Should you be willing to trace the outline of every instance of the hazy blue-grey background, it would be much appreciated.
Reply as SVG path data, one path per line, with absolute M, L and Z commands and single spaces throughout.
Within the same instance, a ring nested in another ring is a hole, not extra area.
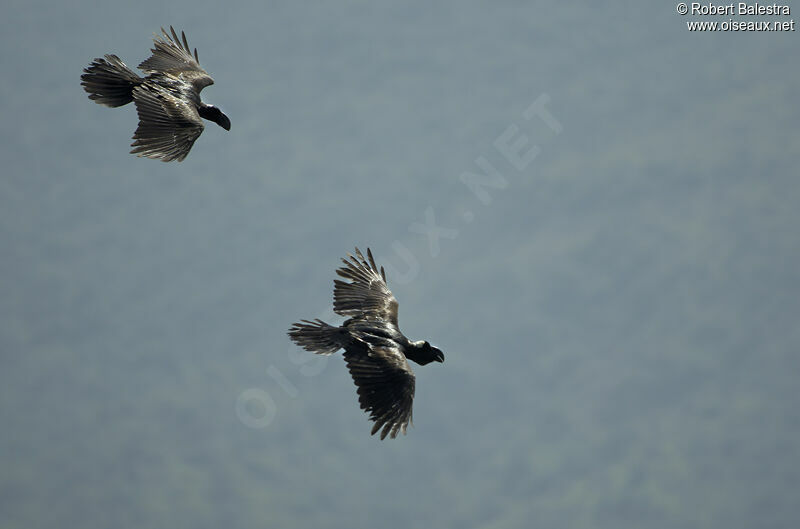
M 800 524 L 799 285 L 800 234 L 798 33 L 689 33 L 673 3 L 411 2 L 384 7 L 371 2 L 63 2 L 6 1 L 0 26 L 0 135 L 0 527 L 5 529 L 290 527 L 793 528 Z M 291 346 L 284 332 L 292 321 L 326 314 L 339 257 L 356 245 L 372 248 L 388 269 L 406 335 L 433 340 L 448 355 L 445 364 L 417 368 L 415 424 L 406 437 L 382 442 L 373 437 L 340 357 L 326 362 Z M 111 110 L 90 102 L 78 83 L 82 67 L 102 53 L 116 53 L 133 67 L 148 56 L 153 32 L 170 24 L 183 29 L 217 83 L 202 94 L 231 116 L 230 133 L 210 123 L 185 163 L 166 164 L 127 155 L 137 116 L 132 106 Z M 505 177 L 506 188 L 486 188 L 491 201 L 485 205 L 459 179 L 483 156 Z M 493 145 L 512 126 L 540 153 L 519 171 Z M 435 255 L 414 223 L 424 223 L 427 209 L 448 232 Z M 522 114 L 538 97 L 545 97 L 561 132 Z M 398 248 L 407 250 L 417 266 L 409 271 Z

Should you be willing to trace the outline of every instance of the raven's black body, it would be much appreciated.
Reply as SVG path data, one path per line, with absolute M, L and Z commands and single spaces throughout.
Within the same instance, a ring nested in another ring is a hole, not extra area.
M 443 361 L 443 355 L 439 356 L 438 349 L 433 348 L 428 342 L 424 341 L 417 342 L 411 341 L 394 325 L 388 321 L 364 318 L 352 318 L 345 321 L 341 327 L 346 330 L 348 335 L 356 340 L 377 348 L 386 347 L 391 347 L 399 349 L 407 359 L 411 360 L 420 365 L 425 365 L 433 361 Z
M 139 125 L 133 137 L 132 154 L 169 161 L 182 161 L 204 129 L 203 118 L 215 122 L 226 130 L 230 130 L 230 119 L 216 107 L 203 103 L 200 98 L 200 91 L 214 82 L 205 70 L 200 67 L 196 49 L 192 55 L 183 31 L 180 38 L 171 26 L 171 35 L 162 29 L 163 36 L 154 38 L 153 55 L 138 66 L 148 75 L 140 77 L 115 55 L 109 54 L 95 60 L 85 69 L 81 79 L 81 84 L 95 102 L 111 107 L 118 107 L 134 101 L 139 117 Z
M 371 434 L 381 430 L 381 440 L 388 435 L 394 439 L 399 431 L 405 431 L 412 418 L 412 409 L 415 386 L 415 377 L 406 359 L 424 365 L 434 361 L 444 362 L 444 354 L 426 341 L 410 341 L 399 329 L 397 319 L 397 302 L 386 284 L 384 269 L 376 267 L 371 251 L 367 251 L 367 260 L 356 247 L 356 256 L 348 255 L 349 260 L 343 259 L 345 266 L 337 270 L 337 274 L 351 281 L 335 280 L 334 297 L 334 312 L 349 317 L 340 327 L 331 326 L 321 320 L 296 322 L 288 333 L 293 341 L 307 350 L 321 354 L 330 354 L 344 348 L 344 359 L 358 389 L 361 408 L 370 413 L 370 417 L 375 423 Z

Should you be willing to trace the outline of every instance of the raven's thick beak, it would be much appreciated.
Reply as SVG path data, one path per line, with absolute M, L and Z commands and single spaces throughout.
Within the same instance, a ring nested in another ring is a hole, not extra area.
M 217 122 L 219 125 L 227 131 L 229 131 L 231 127 L 231 123 L 229 118 L 223 113 L 220 113 L 220 116 L 218 121 Z

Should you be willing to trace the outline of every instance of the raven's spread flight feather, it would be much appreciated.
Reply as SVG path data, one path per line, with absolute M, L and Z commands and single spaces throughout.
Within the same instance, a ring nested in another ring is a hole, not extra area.
M 339 327 L 332 326 L 320 320 L 303 320 L 293 325 L 288 334 L 294 342 L 307 350 L 321 354 L 330 354 L 344 348 L 344 358 L 348 369 L 358 389 L 360 407 L 369 413 L 374 424 L 371 434 L 381 431 L 381 440 L 388 436 L 394 438 L 401 430 L 404 434 L 411 419 L 416 379 L 406 359 L 425 365 L 433 361 L 443 362 L 444 354 L 426 341 L 410 341 L 400 331 L 397 324 L 398 303 L 387 286 L 384 269 L 376 266 L 371 250 L 367 249 L 367 259 L 356 247 L 355 254 L 343 260 L 344 266 L 335 271 L 339 276 L 350 281 L 334 280 L 334 312 L 349 318 Z
M 357 345 L 345 350 L 344 357 L 348 369 L 358 389 L 360 407 L 370 413 L 370 418 L 375 423 L 370 433 L 374 434 L 382 428 L 381 439 L 385 438 L 388 433 L 394 439 L 400 429 L 405 434 L 407 426 L 412 421 L 412 409 L 415 386 L 415 377 L 404 355 L 398 349 L 387 347 L 362 348 Z
M 162 35 L 155 37 L 151 57 L 140 63 L 139 68 L 147 75 L 143 78 L 138 75 L 116 56 L 109 54 L 94 60 L 84 71 L 81 84 L 95 102 L 112 107 L 122 106 L 134 100 L 139 118 L 139 126 L 134 134 L 131 153 L 164 161 L 181 161 L 187 156 L 193 145 L 204 129 L 203 118 L 213 121 L 226 130 L 230 130 L 230 120 L 216 107 L 203 103 L 199 95 L 202 89 L 214 83 L 210 75 L 200 66 L 196 48 L 192 55 L 184 32 L 180 38 L 171 25 L 169 34 L 162 27 Z
M 398 304 L 386 283 L 385 272 L 383 268 L 378 269 L 369 248 L 367 253 L 369 262 L 365 261 L 359 250 L 355 249 L 358 258 L 348 254 L 348 259 L 341 259 L 345 266 L 335 271 L 338 275 L 351 281 L 334 280 L 334 310 L 338 315 L 360 318 L 384 319 L 393 325 L 398 326 Z

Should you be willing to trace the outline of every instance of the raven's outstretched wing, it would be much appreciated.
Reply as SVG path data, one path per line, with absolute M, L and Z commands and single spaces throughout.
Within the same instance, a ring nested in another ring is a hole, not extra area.
M 187 156 L 191 148 L 204 129 L 204 124 L 193 104 L 175 96 L 167 90 L 155 85 L 149 84 L 134 88 L 133 97 L 139 117 L 139 125 L 134 134 L 131 153 L 150 158 L 160 159 L 165 162 L 176 160 L 181 161 Z
M 367 250 L 368 262 L 357 247 L 354 256 L 348 253 L 348 259 L 342 259 L 345 266 L 336 270 L 338 275 L 351 281 L 334 280 L 334 311 L 339 315 L 358 318 L 386 320 L 396 326 L 398 325 L 398 304 L 392 293 L 387 286 L 383 266 L 379 269 L 376 265 L 370 249 Z
M 198 93 L 205 87 L 215 83 L 210 75 L 200 66 L 196 48 L 193 55 L 190 49 L 184 32 L 182 30 L 180 39 L 172 26 L 170 26 L 171 35 L 161 28 L 163 36 L 155 36 L 154 41 L 155 46 L 151 50 L 152 56 L 139 64 L 139 68 L 149 74 L 156 73 L 165 73 L 180 77 L 192 84 Z
M 370 413 L 370 419 L 375 422 L 371 434 L 381 431 L 380 438 L 384 440 L 387 435 L 394 439 L 400 430 L 405 434 L 408 425 L 412 418 L 412 409 L 415 387 L 415 377 L 404 356 L 398 349 L 389 348 L 348 347 L 344 354 L 348 369 L 358 389 L 360 407 Z

